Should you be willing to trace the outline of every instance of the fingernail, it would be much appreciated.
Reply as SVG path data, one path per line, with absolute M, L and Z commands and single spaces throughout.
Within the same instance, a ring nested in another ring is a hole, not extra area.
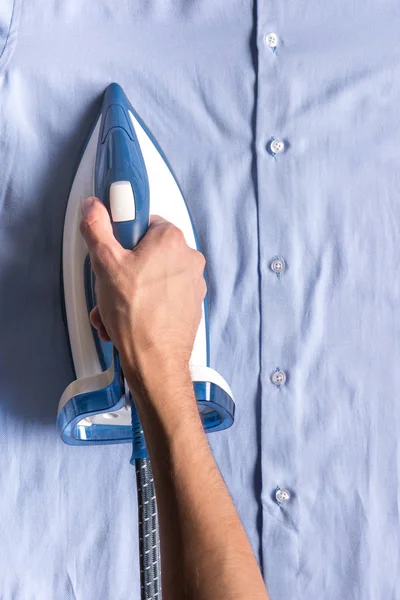
M 81 209 L 82 213 L 83 216 L 85 217 L 88 213 L 94 202 L 95 198 L 93 197 L 88 197 L 83 201 Z

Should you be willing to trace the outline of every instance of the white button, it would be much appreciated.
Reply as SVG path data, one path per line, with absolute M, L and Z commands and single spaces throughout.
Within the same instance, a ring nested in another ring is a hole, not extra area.
M 122 222 L 134 220 L 136 216 L 135 198 L 130 181 L 119 181 L 111 184 L 110 189 L 110 205 L 113 222 Z
M 272 374 L 271 379 L 274 384 L 279 386 L 285 383 L 286 379 L 286 376 L 284 372 L 280 371 L 277 371 Z
M 278 45 L 278 37 L 276 33 L 272 32 L 265 36 L 265 42 L 269 47 L 274 48 Z
M 273 260 L 270 266 L 272 271 L 276 273 L 280 273 L 284 271 L 286 267 L 284 259 L 280 258 L 278 258 Z
M 289 500 L 291 496 L 289 491 L 286 489 L 281 489 L 279 488 L 276 492 L 275 496 L 277 501 L 280 502 L 285 502 Z
M 278 154 L 284 151 L 284 143 L 282 140 L 278 139 L 274 139 L 270 144 L 270 148 L 272 153 L 274 154 Z

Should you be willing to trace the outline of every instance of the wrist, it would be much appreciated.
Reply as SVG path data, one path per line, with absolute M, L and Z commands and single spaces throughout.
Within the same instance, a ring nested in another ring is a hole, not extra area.
M 159 416 L 169 415 L 172 419 L 172 413 L 180 412 L 181 417 L 194 415 L 195 413 L 198 419 L 198 411 L 188 362 L 173 356 L 158 352 L 145 353 L 135 359 L 127 360 L 121 356 L 124 373 L 134 398 L 135 404 L 139 412 L 150 409 L 155 410 Z
M 122 348 L 119 349 L 122 364 L 124 371 L 145 381 L 152 381 L 156 375 L 163 376 L 169 380 L 178 376 L 182 376 L 186 375 L 190 377 L 189 360 L 190 352 L 176 351 L 171 352 L 171 349 L 160 345 L 152 345 L 144 349 L 136 347 Z

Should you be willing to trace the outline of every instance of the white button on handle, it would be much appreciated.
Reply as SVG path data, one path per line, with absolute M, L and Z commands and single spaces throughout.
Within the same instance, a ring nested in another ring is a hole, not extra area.
M 110 208 L 112 219 L 115 223 L 135 220 L 136 216 L 136 212 L 135 199 L 131 184 L 129 181 L 119 181 L 111 184 L 110 189 Z

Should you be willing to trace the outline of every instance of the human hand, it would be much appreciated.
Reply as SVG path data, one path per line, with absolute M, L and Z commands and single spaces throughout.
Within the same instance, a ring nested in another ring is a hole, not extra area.
M 146 364 L 150 363 L 164 372 L 173 369 L 187 369 L 201 315 L 203 299 L 207 290 L 203 275 L 205 260 L 202 254 L 188 247 L 181 230 L 160 217 L 152 217 L 148 231 L 133 251 L 124 249 L 115 238 L 107 209 L 98 198 L 88 198 L 84 203 L 82 212 L 81 231 L 89 250 L 92 267 L 96 275 L 96 293 L 98 305 L 92 311 L 90 316 L 92 325 L 98 330 L 100 338 L 105 341 L 111 340 L 120 353 L 123 368 L 141 376 Z

